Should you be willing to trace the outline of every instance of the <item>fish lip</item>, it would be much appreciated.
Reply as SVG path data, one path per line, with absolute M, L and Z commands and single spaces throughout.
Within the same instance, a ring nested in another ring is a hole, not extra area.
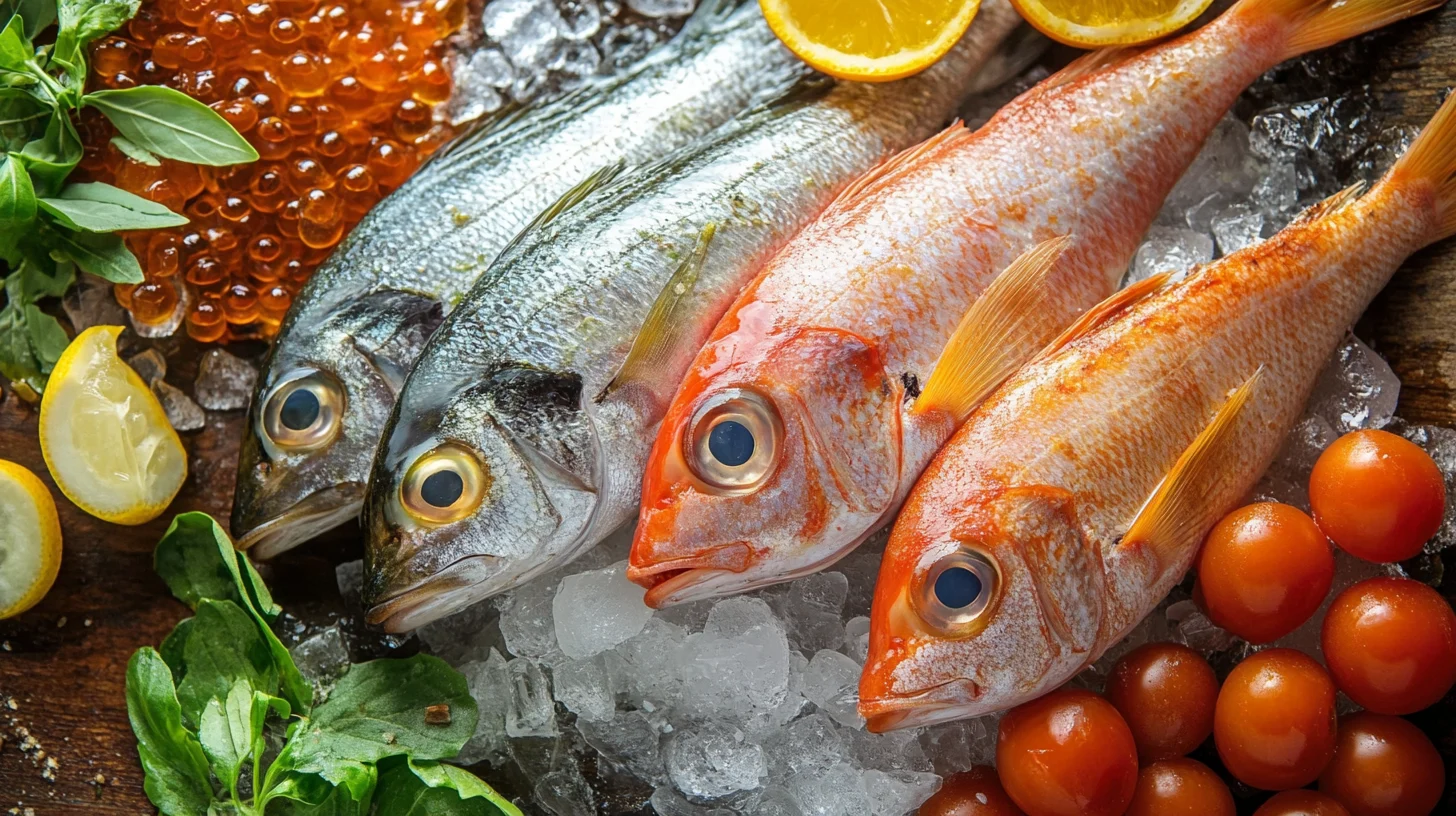
M 866 727 L 871 732 L 882 733 L 902 728 L 928 726 L 977 714 L 975 703 L 981 696 L 980 686 L 966 677 L 946 681 L 923 691 L 907 695 L 892 695 L 861 699 L 858 706 L 860 714 L 866 719 Z
M 747 570 L 753 560 L 753 549 L 747 542 L 739 541 L 714 547 L 696 555 L 668 560 L 645 566 L 629 565 L 626 572 L 628 579 L 648 589 L 645 599 L 648 605 L 657 608 L 679 590 L 698 584 L 712 574 L 738 574 Z
M 236 539 L 236 546 L 258 559 L 265 560 L 273 557 L 358 516 L 363 506 L 365 487 L 361 482 L 348 481 L 314 492 L 282 513 L 251 528 Z
M 456 611 L 451 609 L 442 614 L 437 608 L 441 599 L 458 590 L 475 589 L 475 594 L 459 608 L 464 609 L 502 590 L 488 581 L 472 580 L 463 565 L 484 559 L 488 566 L 499 561 L 495 556 L 473 555 L 460 560 L 443 570 L 372 604 L 365 613 L 366 622 L 380 627 L 388 633 L 399 634 L 406 633 Z

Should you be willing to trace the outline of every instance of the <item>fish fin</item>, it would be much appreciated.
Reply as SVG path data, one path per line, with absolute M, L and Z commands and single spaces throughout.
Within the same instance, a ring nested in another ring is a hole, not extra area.
M 498 257 L 503 257 L 520 245 L 532 234 L 548 225 L 554 220 L 615 180 L 625 168 L 625 162 L 619 161 L 599 169 L 565 192 L 554 202 L 537 215 L 501 250 Z
M 1037 85 L 1034 90 L 1039 93 L 1075 82 L 1121 64 L 1145 50 L 1141 47 L 1131 46 L 1112 46 L 1088 52 L 1079 57 Z
M 1035 359 L 1039 360 L 1051 356 L 1077 339 L 1094 331 L 1133 305 L 1160 289 L 1171 276 L 1170 272 L 1156 274 L 1125 287 L 1083 313 L 1079 319 L 1068 327 L 1041 352 Z
M 630 382 L 645 382 L 662 373 L 664 361 L 678 345 L 689 328 L 688 321 L 681 319 L 680 308 L 693 291 L 707 253 L 708 247 L 716 232 L 717 224 L 709 222 L 701 231 L 693 249 L 672 274 L 652 305 L 627 355 L 617 373 L 594 400 L 599 404 L 620 387 Z
M 1279 62 L 1308 52 L 1324 48 L 1353 37 L 1385 26 L 1402 19 L 1440 7 L 1446 0 L 1242 0 L 1229 12 L 1261 18 L 1270 15 L 1277 15 L 1289 21 L 1290 26 Z
M 1356 199 L 1364 192 L 1365 186 L 1364 181 L 1358 181 L 1334 194 L 1310 206 L 1300 213 L 1291 221 L 1290 226 L 1310 223 L 1330 215 L 1341 209 Z
M 907 169 L 916 165 L 922 158 L 943 148 L 954 147 L 970 139 L 973 134 L 957 119 L 949 127 L 919 144 L 906 149 L 886 160 L 850 183 L 830 204 L 825 210 L 822 219 L 840 211 L 850 209 L 873 191 L 890 183 Z
M 1047 278 L 1071 241 L 1070 236 L 1061 236 L 1043 242 L 1022 254 L 994 279 L 982 296 L 968 309 L 942 352 L 914 407 L 916 413 L 937 410 L 950 414 L 957 425 L 995 388 L 1025 362 L 1021 350 L 1036 339 L 1027 336 L 1037 328 L 1028 321 L 1045 295 L 1043 289 Z
M 1456 93 L 1447 98 L 1407 151 L 1380 184 L 1417 179 L 1435 184 L 1439 230 L 1433 241 L 1456 234 Z
M 1162 569 L 1177 561 L 1180 553 L 1198 544 L 1192 540 L 1217 509 L 1208 507 L 1211 469 L 1235 440 L 1232 433 L 1263 376 L 1265 369 L 1262 365 L 1234 391 L 1178 459 L 1140 510 L 1119 545 L 1147 547 Z

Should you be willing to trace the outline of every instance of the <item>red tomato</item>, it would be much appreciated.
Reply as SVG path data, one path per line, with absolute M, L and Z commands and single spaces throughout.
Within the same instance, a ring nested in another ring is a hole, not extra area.
M 1152 763 L 1141 770 L 1134 798 L 1124 816 L 1236 816 L 1235 803 L 1227 786 L 1217 774 L 1201 763 L 1186 757 Z
M 1328 540 L 1309 516 L 1288 504 L 1262 503 L 1239 508 L 1222 519 L 1211 531 L 1199 555 L 1197 573 L 1202 602 L 1212 621 L 1254 644 L 1268 643 L 1285 635 L 1302 625 L 1318 608 L 1328 592 L 1334 575 L 1334 558 Z
M 1445 784 L 1443 760 L 1428 737 L 1410 722 L 1395 716 L 1362 712 L 1341 718 L 1334 757 L 1320 777 L 1320 790 L 1335 797 L 1355 816 L 1423 816 L 1432 812 L 1441 799 Z
M 1100 696 L 1084 690 L 1067 688 L 1054 692 L 1010 710 L 1000 721 L 996 754 L 1001 781 L 1012 800 L 1030 816 L 1117 816 L 1123 813 L 1132 799 L 1138 775 L 1136 748 L 1131 732 L 1116 708 Z
M 987 766 L 977 766 L 968 771 L 947 777 L 939 790 L 923 803 L 917 812 L 919 816 L 1025 816 L 1005 792 L 994 768 Z
M 1311 790 L 1297 789 L 1282 792 L 1269 799 L 1255 812 L 1254 816 L 1351 816 L 1348 810 L 1332 797 Z
M 1321 454 L 1311 473 L 1309 491 L 1315 522 L 1339 547 L 1359 558 L 1377 562 L 1392 562 L 1414 557 L 1441 526 L 1445 505 L 1445 486 L 1442 473 L 1428 454 L 1406 439 L 1384 431 L 1364 430 L 1343 435 Z
M 1227 769 L 1238 779 L 1256 788 L 1279 790 L 1301 787 L 1315 780 L 1333 753 L 1336 732 L 1334 684 L 1323 668 L 1308 655 L 1289 649 L 1269 649 L 1250 656 L 1233 669 L 1223 685 L 1216 704 L 1214 729 L 1215 745 Z
M 1435 704 L 1456 682 L 1456 616 L 1447 602 L 1432 588 L 1411 579 L 1380 577 L 1357 583 L 1338 595 L 1327 612 L 1322 631 L 1322 646 L 1329 669 L 1340 689 L 1366 709 L 1385 714 L 1407 714 Z
M 1150 762 L 1184 756 L 1200 744 L 1212 733 L 1214 708 L 1219 688 L 1214 672 L 1206 660 L 1188 647 L 1172 643 L 1149 643 L 1122 657 L 1113 668 L 1106 685 L 1106 697 L 1124 717 L 1133 735 L 1141 761 Z

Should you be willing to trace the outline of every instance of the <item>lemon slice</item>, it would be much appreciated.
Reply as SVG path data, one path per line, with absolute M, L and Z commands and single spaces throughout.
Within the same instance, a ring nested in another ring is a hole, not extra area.
M 52 476 L 66 497 L 89 514 L 109 522 L 132 525 L 144 523 L 161 514 L 179 490 L 187 475 L 186 453 L 157 399 L 137 374 L 116 355 L 116 340 L 122 327 L 98 326 L 85 330 L 73 340 L 57 362 L 43 395 L 39 424 L 41 449 Z
M 1133 45 L 1161 38 L 1187 25 L 1208 8 L 1213 0 L 1012 0 L 1012 4 L 1025 19 L 1044 34 L 1066 44 L 1087 48 L 1117 45 Z
M 949 51 L 966 31 L 977 11 L 981 0 L 821 0 L 760 0 L 761 8 L 772 30 L 786 46 L 816 69 L 841 79 L 883 81 L 905 77 L 923 70 Z
M 0 459 L 0 619 L 12 617 L 30 609 L 46 595 L 57 576 L 61 557 L 61 534 L 56 507 L 47 487 L 28 468 Z

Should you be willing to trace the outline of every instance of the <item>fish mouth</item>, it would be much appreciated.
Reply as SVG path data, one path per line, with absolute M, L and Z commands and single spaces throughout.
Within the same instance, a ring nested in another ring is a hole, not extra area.
M 265 560 L 293 548 L 358 516 L 363 506 L 365 488 L 362 483 L 350 481 L 337 484 L 311 494 L 281 514 L 254 527 L 237 539 L 236 546 L 258 559 Z
M 980 687 L 973 681 L 962 678 L 944 682 L 924 691 L 908 695 L 890 695 L 874 698 L 862 698 L 859 703 L 859 712 L 866 720 L 866 729 L 877 734 L 899 729 L 924 727 L 986 713 L 977 702 L 981 694 Z
M 375 603 L 367 610 L 365 618 L 369 624 L 376 625 L 393 634 L 405 633 L 464 609 L 500 590 L 488 577 L 500 573 L 494 566 L 501 560 L 493 556 L 478 555 L 465 558 L 442 571 Z
M 627 574 L 628 579 L 648 589 L 644 600 L 648 606 L 657 609 L 676 604 L 717 596 L 722 591 L 719 585 L 746 571 L 753 561 L 753 550 L 747 542 L 740 541 L 715 547 L 697 555 L 669 560 L 642 567 L 628 565 Z

